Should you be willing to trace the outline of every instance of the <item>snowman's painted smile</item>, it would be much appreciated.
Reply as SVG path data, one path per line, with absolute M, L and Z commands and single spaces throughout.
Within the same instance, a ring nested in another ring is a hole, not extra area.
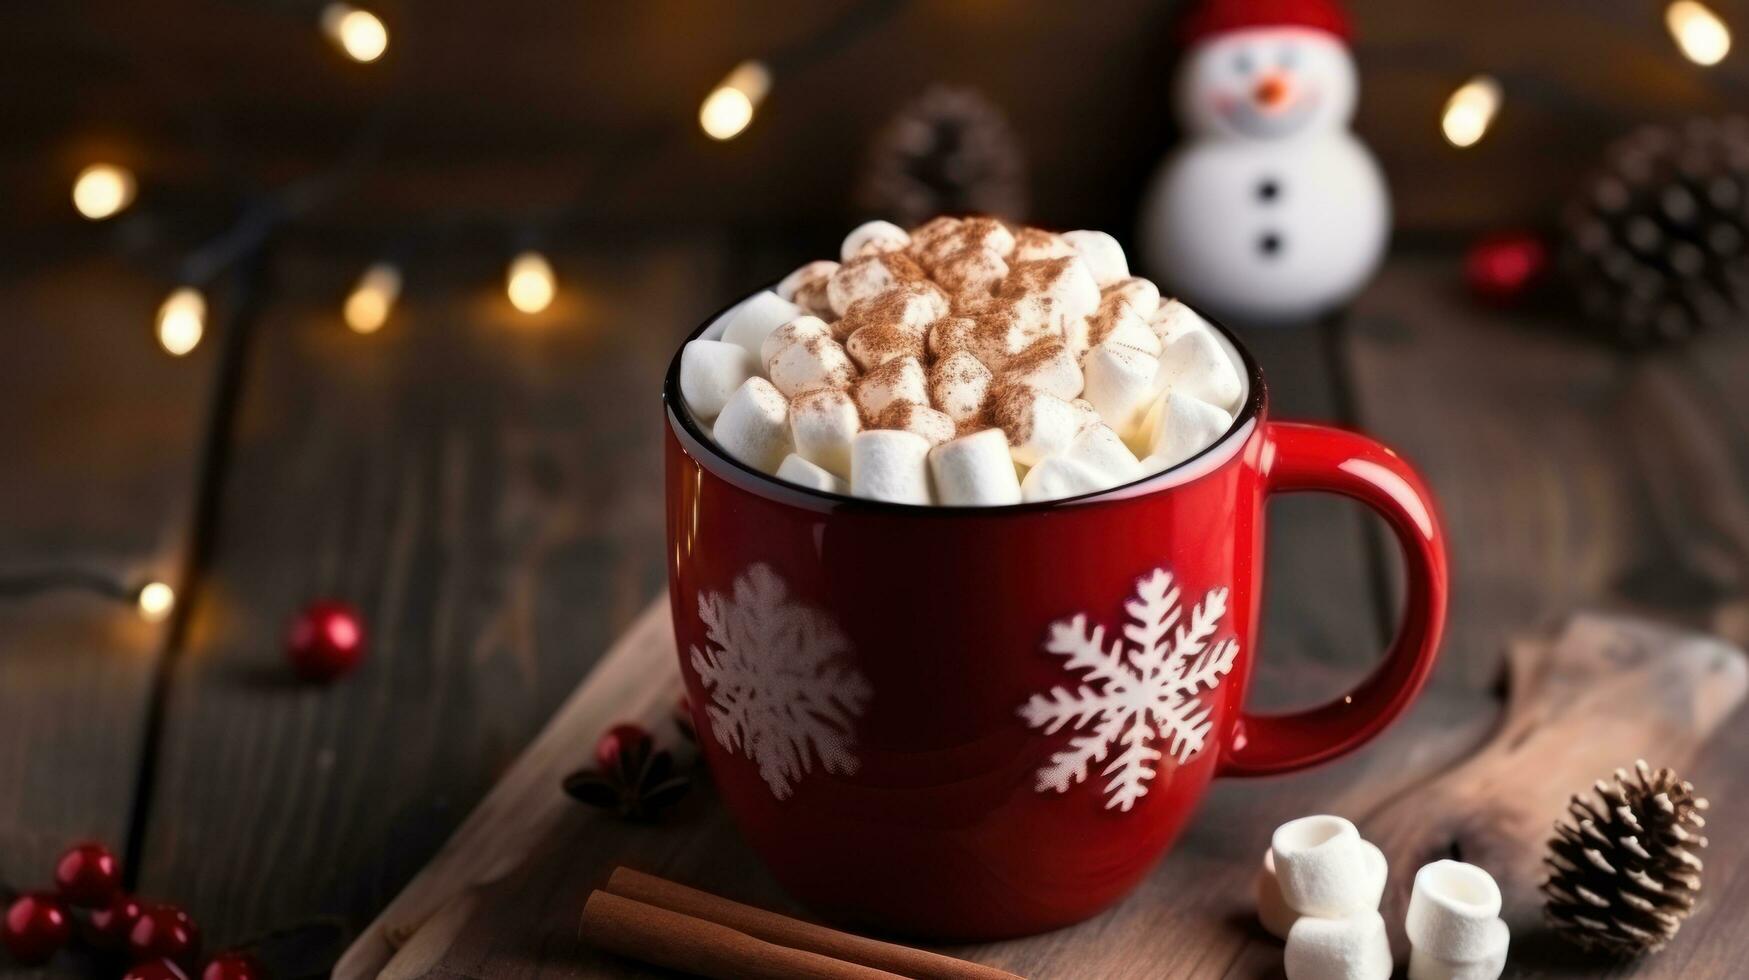
M 1217 93 L 1213 100 L 1214 109 L 1232 128 L 1242 135 L 1262 139 L 1270 139 L 1291 136 L 1306 126 L 1319 109 L 1321 93 L 1312 85 L 1303 85 L 1286 97 L 1266 106 L 1250 95 L 1237 95 L 1230 93 Z

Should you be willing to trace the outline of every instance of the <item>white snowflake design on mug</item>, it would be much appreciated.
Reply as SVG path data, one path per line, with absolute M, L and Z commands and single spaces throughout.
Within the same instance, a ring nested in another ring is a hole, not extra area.
M 1101 790 L 1107 795 L 1106 807 L 1127 811 L 1146 793 L 1164 754 L 1155 744 L 1160 738 L 1180 765 L 1202 749 L 1212 728 L 1212 708 L 1204 702 L 1234 666 L 1240 646 L 1233 636 L 1214 643 L 1214 636 L 1227 609 L 1228 589 L 1210 589 L 1184 621 L 1179 587 L 1164 568 L 1139 578 L 1134 597 L 1124 604 L 1130 620 L 1123 627 L 1123 636 L 1106 643 L 1104 626 L 1089 627 L 1086 614 L 1052 623 L 1045 651 L 1066 658 L 1065 670 L 1083 673 L 1083 683 L 1073 692 L 1058 685 L 1048 695 L 1034 694 L 1018 711 L 1028 725 L 1052 735 L 1065 728 L 1079 732 L 1037 772 L 1036 790 L 1064 792 L 1087 779 L 1093 764 L 1109 760 L 1099 775 L 1111 777 Z
M 755 563 L 734 580 L 731 595 L 702 591 L 698 595 L 699 616 L 706 627 L 706 647 L 690 647 L 690 662 L 711 699 L 706 708 L 713 736 L 724 748 L 753 761 L 773 794 L 780 800 L 791 797 L 795 784 L 811 772 L 816 759 L 828 773 L 847 775 L 858 771 L 854 722 L 864 713 L 873 693 L 869 682 L 854 666 L 850 644 L 833 619 L 823 611 L 793 600 L 783 580 L 768 564 Z

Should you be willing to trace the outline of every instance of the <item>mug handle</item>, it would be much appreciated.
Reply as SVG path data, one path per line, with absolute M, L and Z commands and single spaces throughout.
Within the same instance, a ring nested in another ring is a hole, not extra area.
M 1261 776 L 1300 769 L 1338 757 L 1372 739 L 1412 702 L 1433 669 L 1447 608 L 1448 574 L 1444 538 L 1431 498 L 1420 476 L 1395 452 L 1363 435 L 1320 425 L 1274 422 L 1267 424 L 1261 459 L 1266 494 L 1311 491 L 1341 494 L 1361 501 L 1383 517 L 1400 543 L 1406 566 L 1406 605 L 1400 628 L 1382 663 L 1349 694 L 1313 709 L 1280 715 L 1258 715 L 1242 712 L 1224 748 L 1219 773 L 1228 776 Z

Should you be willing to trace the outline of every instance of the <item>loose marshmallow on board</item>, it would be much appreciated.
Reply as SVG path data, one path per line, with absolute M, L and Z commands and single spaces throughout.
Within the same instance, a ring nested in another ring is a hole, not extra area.
M 1277 876 L 1286 902 L 1303 916 L 1338 917 L 1376 908 L 1375 883 L 1368 871 L 1373 866 L 1371 855 L 1352 822 L 1333 815 L 1312 815 L 1284 823 L 1273 833 L 1271 845 Z
M 1339 918 L 1323 918 L 1303 916 L 1295 922 L 1289 932 L 1284 955 L 1284 967 L 1288 980 L 1389 980 L 1392 974 L 1393 961 L 1384 920 L 1378 911 L 1367 911 Z
M 1047 458 L 1029 470 L 1021 484 L 1022 497 L 1025 502 L 1039 502 L 1067 498 L 1109 488 L 1111 484 L 1100 473 L 1084 463 L 1060 454 Z
M 1495 918 L 1488 927 L 1487 952 L 1480 958 L 1464 962 L 1455 962 L 1441 959 L 1422 949 L 1412 945 L 1408 971 L 1408 980 L 1496 980 L 1503 972 L 1510 943 L 1510 929 L 1502 919 Z
M 1083 395 L 1110 426 L 1127 438 L 1139 430 L 1149 407 L 1159 391 L 1156 380 L 1161 362 L 1143 351 L 1119 344 L 1102 344 L 1090 350 L 1082 361 L 1085 384 Z
M 850 453 L 852 440 L 861 430 L 860 414 L 851 396 L 845 391 L 834 389 L 818 389 L 800 394 L 790 404 L 790 423 L 796 454 L 846 480 L 850 474 Z
M 1141 428 L 1146 438 L 1147 467 L 1151 470 L 1158 471 L 1174 466 L 1216 442 L 1232 425 L 1233 417 L 1221 409 L 1193 397 L 1178 392 L 1166 391 L 1151 406 Z
M 1104 287 L 1129 277 L 1127 260 L 1121 247 L 1112 236 L 1104 232 L 1089 230 L 1077 230 L 1063 233 L 1061 237 L 1073 247 L 1099 286 Z
M 1488 873 L 1475 865 L 1449 860 L 1439 860 L 1424 866 L 1416 874 L 1405 921 L 1405 930 L 1412 944 L 1435 959 L 1453 963 L 1473 962 L 1490 958 L 1501 941 L 1493 923 L 1499 921 L 1502 899 L 1498 886 Z
M 888 221 L 874 220 L 865 223 L 852 230 L 843 241 L 841 247 L 841 260 L 847 262 L 863 255 L 899 251 L 905 249 L 912 242 L 909 233 Z
M 718 446 L 731 457 L 763 472 L 774 473 L 793 447 L 788 415 L 788 400 L 771 382 L 759 377 L 751 377 L 729 398 L 713 427 L 712 435 Z
M 1286 940 L 1293 925 L 1300 915 L 1288 905 L 1282 894 L 1275 870 L 1272 850 L 1266 848 L 1256 881 L 1256 897 L 1259 921 L 1269 933 L 1279 939 Z
M 937 500 L 940 504 L 952 506 L 992 506 L 1019 503 L 1022 499 L 1020 484 L 1006 437 L 1000 429 L 991 428 L 955 439 L 935 447 L 929 457 Z
M 931 448 L 927 440 L 913 433 L 893 430 L 869 430 L 859 433 L 851 442 L 851 492 L 854 496 L 889 502 L 926 505 L 932 502 L 927 459 Z
M 778 478 L 800 486 L 824 492 L 848 494 L 848 484 L 834 474 L 794 453 L 784 457 L 775 474 Z
M 757 364 L 741 345 L 700 339 L 688 342 L 682 350 L 680 366 L 680 388 L 686 407 L 698 419 L 707 421 L 715 418 L 737 389 L 757 373 Z
M 764 341 L 774 330 L 804 314 L 804 310 L 770 291 L 762 291 L 749 298 L 730 314 L 722 336 L 722 341 L 738 344 L 756 359 L 761 358 Z

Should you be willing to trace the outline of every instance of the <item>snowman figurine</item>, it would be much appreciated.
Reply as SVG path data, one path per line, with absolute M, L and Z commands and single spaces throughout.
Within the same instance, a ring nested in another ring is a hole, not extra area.
M 1367 281 L 1380 260 L 1388 233 L 1390 200 L 1374 158 L 1348 129 L 1357 98 L 1357 73 L 1347 45 L 1347 20 L 1332 0 L 1208 0 L 1194 9 L 1186 23 L 1186 58 L 1177 82 L 1177 108 L 1189 137 L 1152 179 L 1139 238 L 1159 278 L 1178 295 L 1218 316 L 1245 322 L 1280 322 L 1310 319 L 1341 304 Z

